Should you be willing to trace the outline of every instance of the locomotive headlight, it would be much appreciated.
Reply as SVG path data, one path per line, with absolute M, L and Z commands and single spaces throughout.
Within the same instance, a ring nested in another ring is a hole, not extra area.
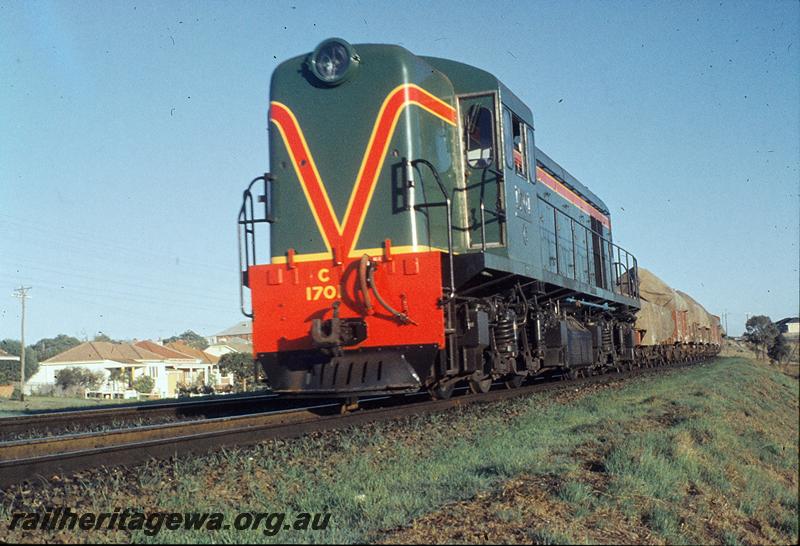
M 320 81 L 328 85 L 338 85 L 347 79 L 356 68 L 360 60 L 350 44 L 340 38 L 331 38 L 320 43 L 312 53 L 309 63 L 310 70 Z

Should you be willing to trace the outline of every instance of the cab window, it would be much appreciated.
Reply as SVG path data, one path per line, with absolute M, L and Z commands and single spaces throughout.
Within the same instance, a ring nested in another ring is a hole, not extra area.
M 464 127 L 468 165 L 473 168 L 485 168 L 490 166 L 493 160 L 494 153 L 493 126 L 493 117 L 490 110 L 482 106 L 475 104 L 470 107 L 465 117 Z
M 521 119 L 514 115 L 509 109 L 504 108 L 505 154 L 507 167 L 523 178 L 527 178 L 527 160 L 525 150 L 525 143 L 524 138 L 525 126 Z

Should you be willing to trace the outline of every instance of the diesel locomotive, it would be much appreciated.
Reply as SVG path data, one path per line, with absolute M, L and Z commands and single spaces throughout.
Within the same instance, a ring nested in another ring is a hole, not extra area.
M 465 382 L 473 392 L 485 392 L 498 379 L 512 388 L 541 373 L 558 373 L 565 376 L 705 356 L 718 350 L 718 336 L 706 340 L 663 337 L 645 347 L 646 326 L 636 323 L 641 304 L 637 258 L 613 242 L 609 207 L 595 194 L 536 146 L 532 110 L 490 72 L 455 61 L 416 55 L 397 45 L 351 44 L 337 37 L 322 42 L 311 52 L 280 63 L 271 77 L 269 118 L 269 173 L 254 179 L 246 189 L 239 218 L 242 312 L 253 319 L 254 356 L 274 392 L 299 395 L 353 397 L 370 393 L 401 393 L 427 389 L 435 398 L 448 398 L 458 383 Z

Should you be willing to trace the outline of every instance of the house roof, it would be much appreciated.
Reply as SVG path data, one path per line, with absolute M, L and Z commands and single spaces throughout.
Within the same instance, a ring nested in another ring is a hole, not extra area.
M 94 362 L 107 360 L 123 363 L 133 363 L 151 360 L 157 361 L 164 360 L 163 356 L 129 343 L 100 342 L 85 342 L 45 360 L 42 364 L 50 364 L 80 362 Z
M 3 360 L 12 360 L 19 361 L 19 357 L 17 356 L 11 355 L 1 349 L 0 350 L 0 359 Z
M 218 362 L 219 358 L 181 342 L 174 342 L 166 344 L 166 346 L 181 353 L 201 360 L 201 362 L 212 364 L 216 364 Z
M 252 352 L 252 344 L 248 341 L 238 337 L 229 337 L 226 341 L 213 344 L 211 346 L 225 346 L 229 347 L 237 352 Z
M 164 346 L 149 340 L 143 340 L 135 343 L 134 345 L 156 354 L 168 360 L 196 360 L 196 357 L 169 347 L 168 346 Z
M 252 334 L 252 321 L 241 321 L 235 325 L 213 335 L 212 337 L 229 336 L 235 336 L 245 334 L 249 335 Z
M 787 317 L 775 323 L 777 325 L 781 325 L 800 322 L 800 317 Z

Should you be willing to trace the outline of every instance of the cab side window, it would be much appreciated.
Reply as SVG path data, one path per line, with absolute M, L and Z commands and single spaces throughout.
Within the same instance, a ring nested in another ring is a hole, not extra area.
M 494 156 L 493 117 L 490 110 L 482 106 L 476 104 L 471 106 L 465 117 L 464 127 L 467 157 L 468 165 L 473 168 L 485 168 L 491 165 Z
M 528 167 L 524 139 L 525 125 L 521 119 L 515 115 L 508 109 L 504 107 L 504 126 L 505 148 L 506 164 L 509 169 L 513 169 L 515 173 L 524 178 L 527 178 Z

